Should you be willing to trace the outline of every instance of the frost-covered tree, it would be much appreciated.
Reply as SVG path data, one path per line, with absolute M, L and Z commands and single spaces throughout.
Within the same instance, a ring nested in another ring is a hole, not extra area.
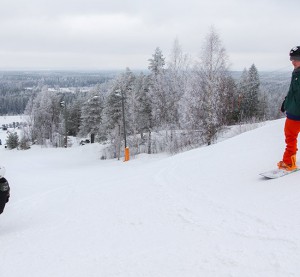
M 223 113 L 221 117 L 222 125 L 230 125 L 239 122 L 239 96 L 236 83 L 232 76 L 229 75 L 223 79 L 221 90 L 223 91 L 223 97 L 222 104 L 223 102 L 223 107 L 222 111 Z
M 152 144 L 151 141 L 151 133 L 153 128 L 152 105 L 152 101 L 151 96 L 149 90 L 150 84 L 150 80 L 148 76 L 142 74 L 137 78 L 136 87 L 136 104 L 135 108 L 137 128 L 142 140 L 144 140 L 144 133 L 148 134 L 147 135 L 147 154 L 151 154 L 152 150 L 151 149 Z
M 95 136 L 97 134 L 98 134 L 100 126 L 102 122 L 103 100 L 101 96 L 99 95 L 94 95 L 84 103 L 84 104 L 81 111 L 81 116 L 80 135 L 83 136 L 90 135 L 91 137 L 91 141 L 93 144 Z
M 149 92 L 149 79 L 147 76 L 141 75 L 139 79 L 140 84 L 139 85 L 137 96 L 137 102 L 138 102 L 136 111 L 137 115 L 138 125 L 141 133 L 146 132 L 147 132 L 152 129 L 153 125 L 152 116 L 152 101 L 151 96 Z
M 68 112 L 67 113 L 67 119 L 68 135 L 73 136 L 77 136 L 80 130 L 81 118 L 81 114 L 82 108 L 85 102 L 83 99 L 79 98 L 78 98 L 72 102 L 67 108 Z
M 60 129 L 60 120 L 61 110 L 60 103 L 61 97 L 55 92 L 49 92 L 47 87 L 44 87 L 42 91 L 35 97 L 33 101 L 29 101 L 27 106 L 26 111 L 30 118 L 31 122 L 31 136 L 32 140 L 37 142 L 38 144 L 45 145 L 47 141 L 51 144 L 57 146 L 59 145 L 60 137 L 59 139 Z
M 167 64 L 168 66 L 166 72 L 167 84 L 169 100 L 169 108 L 171 116 L 170 120 L 171 128 L 179 127 L 180 123 L 180 107 L 182 98 L 186 90 L 187 86 L 188 75 L 190 71 L 189 64 L 190 61 L 188 55 L 183 53 L 182 48 L 180 44 L 178 39 L 175 39 L 169 60 Z
M 228 59 L 226 51 L 217 32 L 212 27 L 205 40 L 200 57 L 200 60 L 196 68 L 195 73 L 199 83 L 198 91 L 201 95 L 201 116 L 199 119 L 201 123 L 202 127 L 204 141 L 209 145 L 213 142 L 223 122 L 222 117 L 223 116 L 226 103 L 225 102 L 227 91 L 225 86 L 224 88 L 224 80 L 229 77 L 228 64 Z
M 165 57 L 164 59 L 161 49 L 157 48 L 154 55 L 153 54 L 153 59 L 149 59 L 150 63 L 148 68 L 150 69 L 151 73 L 149 77 L 149 91 L 151 99 L 152 107 L 152 113 L 154 126 L 160 129 L 168 130 L 168 126 L 173 123 L 175 117 L 177 116 L 176 111 L 177 106 L 173 104 L 177 99 L 176 95 L 172 95 L 173 92 L 171 84 L 171 76 L 164 67 L 165 63 Z
M 260 85 L 260 81 L 258 72 L 256 67 L 253 63 L 249 70 L 245 69 L 244 70 L 239 80 L 238 89 L 240 97 L 240 108 L 241 120 L 247 121 L 259 118 L 259 103 Z
M 121 141 L 124 136 L 124 132 L 128 133 L 132 129 L 130 119 L 131 118 L 128 99 L 132 93 L 135 80 L 135 76 L 128 67 L 125 72 L 121 74 L 116 78 L 112 84 L 111 88 L 109 90 L 105 107 L 105 128 L 108 139 L 111 141 L 115 148 L 115 156 L 119 158 L 120 157 Z M 125 118 L 123 119 L 123 110 L 122 104 L 124 104 L 124 110 Z M 126 130 L 125 131 L 123 121 L 125 119 L 125 126 Z
M 248 80 L 249 84 L 247 101 L 248 107 L 248 118 L 258 117 L 258 101 L 260 86 L 260 84 L 259 75 L 256 67 L 253 63 L 249 70 L 248 75 L 249 75 Z
M 171 70 L 177 74 L 181 74 L 183 72 L 187 71 L 189 67 L 189 64 L 190 60 L 188 55 L 184 53 L 183 52 L 182 47 L 179 42 L 178 38 L 177 37 L 174 41 L 171 51 L 169 59 L 167 63 L 168 70 Z
M 163 69 L 165 65 L 165 59 L 160 48 L 158 46 L 155 50 L 155 52 L 152 56 L 152 58 L 147 61 L 149 61 L 149 65 L 148 68 L 151 72 L 152 74 L 156 75 L 160 73 Z
M 237 88 L 238 92 L 238 105 L 239 117 L 239 121 L 244 121 L 247 115 L 247 104 L 248 86 L 248 70 L 245 68 L 242 73 L 240 78 L 238 82 Z
M 166 113 L 164 108 L 165 98 L 165 84 L 164 73 L 165 59 L 160 48 L 158 46 L 152 56 L 153 58 L 148 60 L 149 64 L 148 69 L 150 70 L 149 81 L 148 80 L 149 86 L 149 93 L 151 100 L 152 109 L 152 114 L 153 126 L 159 127 L 158 126 L 164 123 L 165 119 L 164 120 Z
M 121 125 L 122 121 L 122 100 L 124 101 L 125 115 L 128 121 L 128 111 L 129 113 L 128 104 L 129 106 L 128 99 L 128 95 L 131 94 L 134 84 L 135 76 L 128 67 L 125 72 L 119 75 L 114 81 L 109 91 L 105 110 L 108 129 L 113 129 L 117 126 Z
M 10 134 L 9 132 L 6 142 L 8 149 L 14 149 L 18 147 L 19 145 L 19 138 L 17 133 L 15 132 L 11 132 Z

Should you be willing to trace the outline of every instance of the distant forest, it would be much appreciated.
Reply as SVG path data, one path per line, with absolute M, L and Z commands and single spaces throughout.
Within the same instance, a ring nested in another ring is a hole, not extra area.
M 45 87 L 62 92 L 63 93 L 70 94 L 70 98 L 74 98 L 74 92 L 78 92 L 85 91 L 85 92 L 98 84 L 104 83 L 114 78 L 119 73 L 115 71 L 81 72 L 59 71 L 0 71 L 0 115 L 14 115 L 23 114 L 29 99 L 33 97 Z
M 73 93 L 84 94 L 98 85 L 106 83 L 114 79 L 121 71 L 96 71 L 89 72 L 53 71 L 0 71 L 0 115 L 14 115 L 23 114 L 30 98 L 35 97 L 37 93 L 42 91 L 43 87 L 47 87 L 54 90 L 61 91 L 62 94 L 68 94 L 70 101 L 77 96 Z M 269 96 L 274 101 L 273 105 L 277 107 L 280 103 L 287 91 L 290 79 L 291 72 L 274 71 L 276 72 L 259 72 L 261 84 L 261 89 L 269 94 Z M 234 79 L 237 80 L 241 77 L 243 71 L 232 71 L 231 74 Z M 271 118 L 276 118 L 276 107 L 275 110 L 271 111 Z

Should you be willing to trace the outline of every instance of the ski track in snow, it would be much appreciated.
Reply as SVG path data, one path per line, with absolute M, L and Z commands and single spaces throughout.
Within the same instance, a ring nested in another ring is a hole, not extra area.
M 268 245 L 271 249 L 276 248 L 280 249 L 284 248 L 286 257 L 294 257 L 290 266 L 286 267 L 286 271 L 281 269 L 280 262 L 273 263 L 270 259 L 270 270 L 275 267 L 277 275 L 281 270 L 282 276 L 295 276 L 288 271 L 291 265 L 291 268 L 295 267 L 295 263 L 299 256 L 299 249 L 298 242 L 295 242 L 296 237 L 290 239 L 289 230 L 285 227 L 280 225 L 280 222 L 273 223 L 268 219 L 263 218 L 259 215 L 254 215 L 248 211 L 244 211 L 242 207 L 236 207 L 232 208 L 227 206 L 226 203 L 222 204 L 211 199 L 216 194 L 205 193 L 205 189 L 195 190 L 195 183 L 189 184 L 186 179 L 187 173 L 180 174 L 182 163 L 182 159 L 175 159 L 169 165 L 167 170 L 162 169 L 156 177 L 156 182 L 161 183 L 167 191 L 168 206 L 173 206 L 173 212 L 186 224 L 206 231 L 206 239 L 209 238 L 213 244 L 219 239 L 216 238 L 220 233 L 222 238 L 231 237 L 232 244 L 243 245 L 243 247 L 237 251 L 246 255 L 243 244 L 256 245 Z M 225 265 L 229 264 L 233 267 L 239 267 L 238 258 L 233 263 L 232 256 L 227 254 L 232 250 L 228 249 L 223 257 L 220 252 L 218 261 Z M 272 249 L 266 253 L 260 253 L 261 258 L 270 257 L 277 258 Z M 179 193 L 171 184 L 179 185 Z M 207 182 L 205 185 L 213 183 L 218 184 L 218 182 Z M 202 176 L 205 180 L 209 179 L 209 176 Z M 207 170 L 208 175 L 211 175 L 211 171 Z M 234 169 L 229 175 L 234 174 Z M 224 245 L 221 241 L 218 245 Z M 205 213 L 201 208 L 205 208 Z M 212 147 L 218 148 L 217 145 Z M 179 154 L 184 156 L 187 154 Z M 193 164 L 198 162 L 195 160 Z M 215 176 L 211 176 L 213 180 Z M 187 192 L 189 197 L 181 197 L 187 196 Z M 244 241 L 241 244 L 240 240 Z
M 27 151 L 8 150 L 0 149 L 1 163 L 7 167 L 7 176 L 12 188 L 12 197 L 0 219 L 0 257 L 1 261 L 0 276 L 18 277 L 22 276 L 41 277 L 79 276 L 166 277 L 216 277 L 250 277 L 254 276 L 273 277 L 300 276 L 300 232 L 299 173 L 274 180 L 265 180 L 259 177 L 258 173 L 271 169 L 281 157 L 284 146 L 283 133 L 283 119 L 269 123 L 263 127 L 211 146 L 193 150 L 170 157 L 163 155 L 154 156 L 141 155 L 127 163 L 119 161 L 99 161 L 100 146 L 92 145 L 67 149 L 45 149 L 37 147 Z

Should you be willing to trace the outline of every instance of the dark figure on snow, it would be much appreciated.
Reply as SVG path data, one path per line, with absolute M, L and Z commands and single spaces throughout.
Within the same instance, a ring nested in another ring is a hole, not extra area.
M 5 172 L 5 168 L 2 166 L 0 166 L 0 213 L 1 215 L 3 211 L 7 202 L 9 201 L 10 193 L 10 188 L 8 182 L 4 177 Z

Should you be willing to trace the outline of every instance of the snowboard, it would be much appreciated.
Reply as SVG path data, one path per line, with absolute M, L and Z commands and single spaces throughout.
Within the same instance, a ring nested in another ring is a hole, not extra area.
M 290 171 L 289 171 L 282 169 L 276 169 L 272 170 L 262 173 L 258 174 L 268 179 L 274 179 L 288 175 L 296 172 L 300 170 L 300 168 L 297 168 L 297 169 Z

